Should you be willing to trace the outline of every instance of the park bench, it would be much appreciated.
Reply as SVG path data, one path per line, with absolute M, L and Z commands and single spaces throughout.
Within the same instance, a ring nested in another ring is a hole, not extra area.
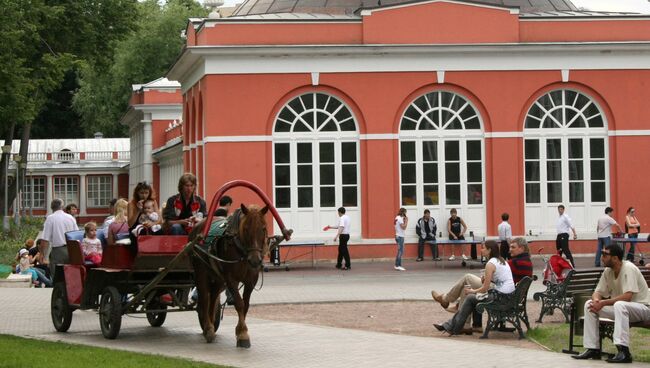
M 542 323 L 543 316 L 548 315 L 552 315 L 555 309 L 559 309 L 563 314 L 565 318 L 565 322 L 569 323 L 569 317 L 574 294 L 583 294 L 587 293 L 591 294 L 595 288 L 604 269 L 595 269 L 572 270 L 561 283 L 547 283 L 547 289 L 542 292 L 538 292 L 533 295 L 535 301 L 542 301 L 539 319 L 535 322 Z
M 574 339 L 577 331 L 581 333 L 584 322 L 584 316 L 581 316 L 583 307 L 585 302 L 590 299 L 598 283 L 600 277 L 599 275 L 595 282 L 589 284 L 585 281 L 582 282 L 582 292 L 575 292 L 570 309 L 570 316 L 569 349 L 563 349 L 563 353 L 576 354 L 575 347 L 584 347 L 581 345 L 575 344 Z M 607 338 L 613 340 L 614 321 L 606 318 L 600 318 L 599 321 L 600 326 L 599 330 L 600 344 L 601 348 L 603 338 Z M 650 320 L 644 322 L 630 323 L 630 327 L 637 327 L 650 329 Z M 640 269 L 643 275 L 649 288 L 650 286 L 650 269 Z M 579 294 L 583 294 L 580 303 L 576 303 L 575 297 Z M 600 275 L 605 269 L 600 269 Z M 599 271 L 593 269 L 590 271 Z
M 481 338 L 487 338 L 490 331 L 498 328 L 507 322 L 512 324 L 519 333 L 519 339 L 525 338 L 521 325 L 522 321 L 526 325 L 527 331 L 530 327 L 526 307 L 528 291 L 533 280 L 529 277 L 525 277 L 517 283 L 514 293 L 504 294 L 493 290 L 494 299 L 484 302 L 478 303 L 476 308 L 479 313 L 487 312 L 488 316 L 487 325 Z

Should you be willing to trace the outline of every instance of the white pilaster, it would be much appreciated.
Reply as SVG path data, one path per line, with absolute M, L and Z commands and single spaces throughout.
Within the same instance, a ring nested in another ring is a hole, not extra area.
M 85 216 L 87 213 L 86 209 L 87 203 L 87 189 L 86 174 L 80 174 L 79 177 L 79 216 Z
M 51 213 L 50 204 L 53 199 L 54 199 L 53 194 L 53 179 L 52 174 L 46 174 L 46 191 L 45 206 L 48 214 Z
M 143 143 L 142 148 L 142 168 L 141 179 L 145 180 L 149 183 L 153 183 L 153 168 L 152 145 L 152 120 L 142 120 L 143 131 L 143 135 L 142 139 Z

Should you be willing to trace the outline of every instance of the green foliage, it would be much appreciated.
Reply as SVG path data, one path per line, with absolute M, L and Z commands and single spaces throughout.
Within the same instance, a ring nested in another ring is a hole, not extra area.
M 568 348 L 569 330 L 569 325 L 564 323 L 560 324 L 556 323 L 545 323 L 527 331 L 527 336 L 531 339 L 553 351 L 560 352 L 564 349 Z M 630 350 L 636 362 L 643 362 L 650 363 L 650 330 L 637 328 L 631 328 L 631 343 Z M 616 353 L 616 348 L 610 339 L 603 339 L 603 350 L 610 353 Z M 575 336 L 575 344 L 582 344 L 582 336 Z M 581 352 L 583 348 L 575 348 Z
M 85 66 L 82 70 L 79 89 L 73 99 L 73 107 L 82 116 L 82 124 L 86 132 L 102 131 L 107 136 L 125 136 L 128 128 L 118 123 L 120 118 L 125 113 L 132 92 L 131 85 L 149 82 L 165 75 L 167 71 L 173 64 L 185 44 L 180 34 L 185 28 L 189 17 L 204 17 L 208 12 L 195 0 L 170 0 L 164 3 L 154 0 L 146 0 L 138 4 L 138 28 L 117 44 L 113 62 L 106 71 L 91 65 Z
M 32 239 L 36 240 L 39 231 L 42 230 L 44 219 L 40 218 L 28 218 L 23 220 L 19 227 L 15 226 L 12 219 L 10 231 L 7 233 L 0 233 L 0 265 L 11 265 L 15 263 L 15 257 L 19 250 L 24 244 L 27 239 Z M 0 274 L 0 277 L 7 277 L 4 275 Z M 3 274 L 7 272 L 4 272 L 0 270 Z
M 84 368 L 98 366 L 109 368 L 114 367 L 147 368 L 153 367 L 162 368 L 219 368 L 223 366 L 155 355 L 128 352 L 56 342 L 51 342 L 4 335 L 0 335 L 0 355 L 4 357 L 0 362 L 0 367 L 25 368 L 37 367 L 60 368 Z

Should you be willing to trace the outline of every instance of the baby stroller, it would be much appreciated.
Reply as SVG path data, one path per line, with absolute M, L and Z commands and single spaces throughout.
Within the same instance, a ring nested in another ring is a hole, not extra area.
M 542 300 L 542 305 L 539 318 L 536 322 L 541 323 L 544 315 L 552 315 L 555 309 L 559 309 L 563 313 L 566 322 L 568 322 L 569 304 L 567 298 L 559 296 L 565 295 L 566 285 L 563 281 L 567 278 L 569 274 L 573 269 L 572 265 L 564 258 L 558 253 L 549 257 L 542 255 L 545 265 L 543 271 L 543 284 L 547 287 L 546 291 L 535 293 L 533 297 L 535 301 Z M 542 248 L 537 253 L 541 255 Z

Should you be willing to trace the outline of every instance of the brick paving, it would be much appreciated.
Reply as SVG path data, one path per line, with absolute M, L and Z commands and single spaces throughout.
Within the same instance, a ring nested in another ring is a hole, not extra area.
M 504 348 L 493 344 L 459 341 L 453 338 L 418 337 L 273 321 L 251 318 L 247 320 L 253 346 L 249 349 L 235 348 L 234 328 L 237 319 L 227 316 L 223 320 L 214 343 L 206 344 L 201 336 L 196 315 L 192 312 L 170 313 L 163 327 L 151 328 L 144 317 L 139 315 L 123 317 L 121 332 L 116 340 L 107 340 L 102 337 L 96 311 L 75 311 L 69 333 L 56 333 L 52 327 L 49 308 L 51 289 L 18 289 L 0 288 L 0 333 L 155 354 L 159 354 L 239 367 L 391 367 L 395 366 L 428 367 L 441 364 L 459 367 L 491 367 L 504 366 L 504 359 L 516 359 L 518 364 L 560 367 L 590 367 L 608 365 L 604 362 L 578 362 L 563 354 L 516 348 Z M 289 272 L 278 269 L 265 273 L 263 289 L 254 293 L 252 300 L 253 304 L 378 300 L 429 300 L 431 288 L 443 289 L 468 270 L 452 265 L 443 268 L 430 262 L 406 262 L 407 272 L 396 272 L 388 262 L 356 263 L 351 271 L 337 271 L 329 264 L 320 264 L 313 268 L 299 264 Z M 531 293 L 542 288 L 541 283 L 536 282 Z M 647 364 L 634 363 L 630 366 L 648 367 Z M 592 258 L 579 260 L 587 265 Z M 536 271 L 542 270 L 538 263 Z

